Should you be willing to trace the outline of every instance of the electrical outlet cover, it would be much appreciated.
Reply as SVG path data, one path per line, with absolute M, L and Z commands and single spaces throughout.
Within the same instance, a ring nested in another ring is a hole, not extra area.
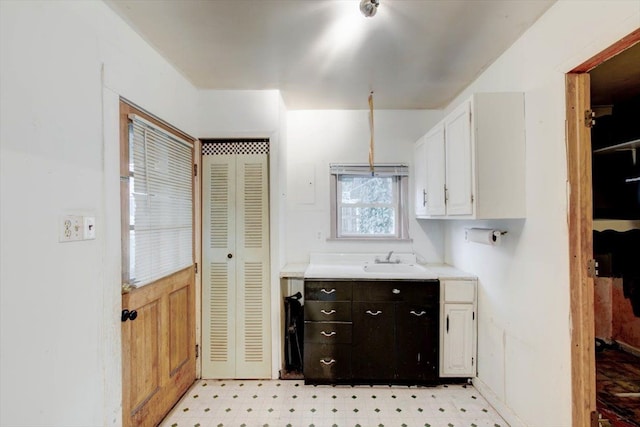
M 83 220 L 81 216 L 66 215 L 60 217 L 59 228 L 59 242 L 65 242 L 78 241 L 83 239 L 83 231 L 84 227 Z

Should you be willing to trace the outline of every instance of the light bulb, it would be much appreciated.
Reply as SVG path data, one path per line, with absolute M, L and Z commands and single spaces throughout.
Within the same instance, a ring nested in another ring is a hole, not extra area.
M 360 10 L 365 17 L 372 17 L 376 14 L 378 5 L 379 5 L 379 0 L 361 0 L 360 5 Z

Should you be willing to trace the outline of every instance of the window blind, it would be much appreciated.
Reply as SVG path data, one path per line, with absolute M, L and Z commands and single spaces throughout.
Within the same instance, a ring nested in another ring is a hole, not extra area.
M 176 272 L 193 264 L 193 188 L 192 181 L 193 149 L 191 144 L 168 133 L 145 120 L 134 115 L 130 115 L 129 134 L 129 185 L 130 207 L 129 217 L 130 223 L 130 284 L 139 287 Z
M 372 174 L 369 165 L 355 164 L 330 164 L 330 173 L 337 175 L 355 175 L 386 176 L 408 176 L 408 166 L 399 164 L 375 164 L 373 173 Z

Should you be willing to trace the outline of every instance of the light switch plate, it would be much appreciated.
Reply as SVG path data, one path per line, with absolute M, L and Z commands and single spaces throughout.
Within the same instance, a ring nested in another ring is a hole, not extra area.
M 83 217 L 84 221 L 84 236 L 83 234 L 84 240 L 96 239 L 95 221 L 95 217 Z

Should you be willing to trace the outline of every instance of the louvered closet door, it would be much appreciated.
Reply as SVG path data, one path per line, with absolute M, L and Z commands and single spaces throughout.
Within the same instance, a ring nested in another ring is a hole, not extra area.
M 270 321 L 268 206 L 268 154 L 242 154 L 243 150 L 241 146 L 233 149 L 241 154 L 203 155 L 203 350 L 202 373 L 204 378 L 270 378 Z

